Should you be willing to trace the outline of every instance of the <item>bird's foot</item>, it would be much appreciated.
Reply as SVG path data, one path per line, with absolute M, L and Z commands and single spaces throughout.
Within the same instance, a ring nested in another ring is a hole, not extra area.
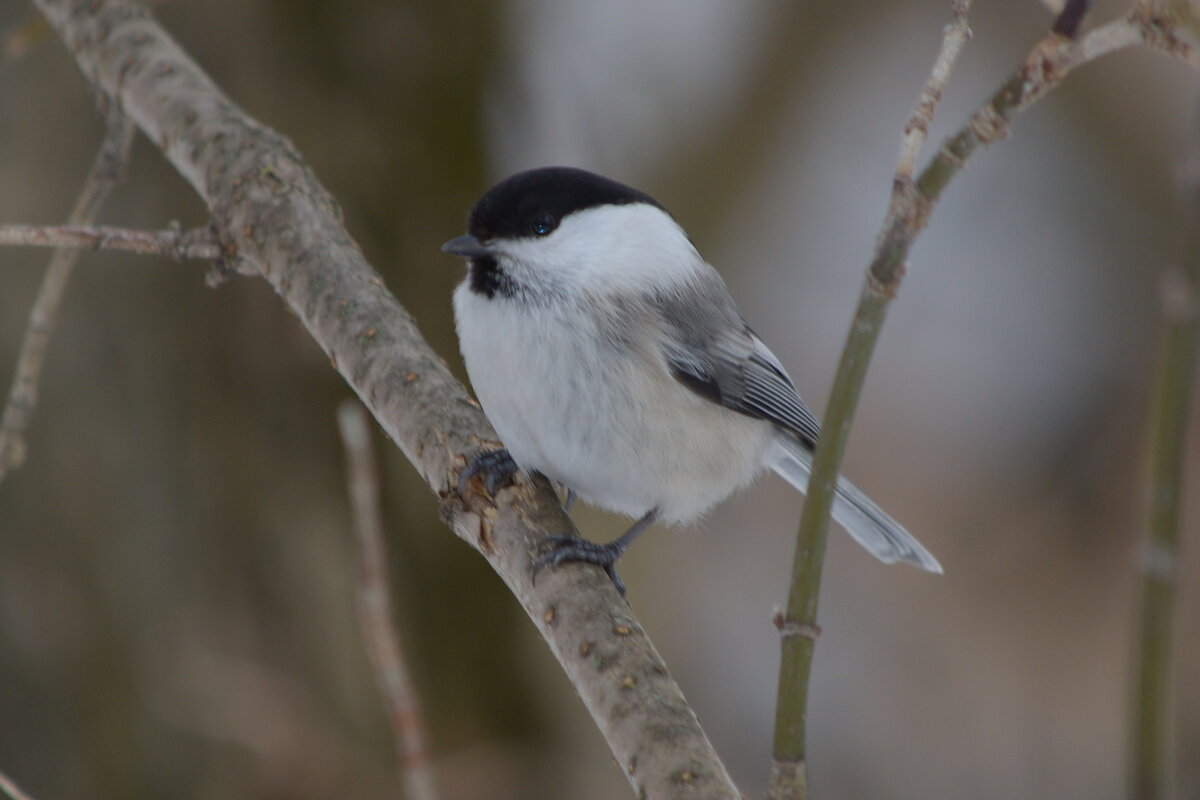
M 547 566 L 557 566 L 563 563 L 574 562 L 591 563 L 602 567 L 622 597 L 626 594 L 626 586 L 615 570 L 615 564 L 635 539 L 657 519 L 658 509 L 652 509 L 631 526 L 624 534 L 608 544 L 597 544 L 573 535 L 557 535 L 546 537 L 538 545 L 550 551 L 535 563 L 533 573 L 534 580 L 541 569 Z
M 487 493 L 494 497 L 498 488 L 504 484 L 510 482 L 513 475 L 519 468 L 506 449 L 501 448 L 492 450 L 479 451 L 470 460 L 460 475 L 458 481 L 458 494 L 464 494 L 471 478 L 477 475 L 482 475 Z
M 534 564 L 533 577 L 535 581 L 540 570 L 548 566 L 556 567 L 564 563 L 590 563 L 602 567 L 622 597 L 626 594 L 626 586 L 615 570 L 615 563 L 625 551 L 625 546 L 620 539 L 608 544 L 598 544 L 573 535 L 565 534 L 546 537 L 539 544 L 540 549 L 549 551 Z

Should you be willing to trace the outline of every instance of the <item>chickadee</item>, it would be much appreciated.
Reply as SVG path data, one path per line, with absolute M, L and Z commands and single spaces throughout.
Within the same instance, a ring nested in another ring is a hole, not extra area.
M 467 277 L 454 291 L 454 309 L 461 350 L 475 393 L 506 448 L 479 454 L 461 475 L 460 490 L 473 475 L 486 474 L 489 493 L 518 468 L 539 471 L 568 490 L 568 504 L 576 495 L 593 505 L 638 519 L 627 532 L 605 545 L 570 536 L 549 537 L 549 552 L 535 568 L 575 561 L 601 565 L 624 594 L 613 565 L 639 534 L 656 521 L 687 524 L 770 467 L 800 491 L 805 492 L 820 424 L 805 405 L 780 362 L 744 321 L 717 272 L 700 256 L 682 228 L 658 201 L 628 186 L 576 168 L 549 167 L 518 173 L 488 190 L 469 211 L 468 233 L 444 244 L 443 251 L 468 259 Z M 831 515 L 868 551 L 883 562 L 904 561 L 931 572 L 942 572 L 937 559 L 850 482 L 839 478 Z

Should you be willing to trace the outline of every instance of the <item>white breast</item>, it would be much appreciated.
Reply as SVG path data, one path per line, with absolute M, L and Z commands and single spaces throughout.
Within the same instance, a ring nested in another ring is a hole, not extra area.
M 615 344 L 601 317 L 565 301 L 537 305 L 497 295 L 491 299 L 472 292 L 465 281 L 455 292 L 454 303 L 460 345 L 476 395 L 510 453 L 523 468 L 536 470 L 572 489 L 589 503 L 636 518 L 655 507 L 665 522 L 684 522 L 694 518 L 752 479 L 762 467 L 774 435 L 771 424 L 726 409 L 697 396 L 672 378 L 648 337 L 629 332 L 641 346 Z

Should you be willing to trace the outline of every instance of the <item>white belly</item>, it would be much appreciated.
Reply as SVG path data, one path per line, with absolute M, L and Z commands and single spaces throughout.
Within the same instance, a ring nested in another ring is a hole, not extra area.
M 533 306 L 500 296 L 489 299 L 473 293 L 464 283 L 455 292 L 454 303 L 461 350 L 477 397 L 514 460 L 526 470 L 537 470 L 572 490 L 589 503 L 636 518 L 657 507 L 663 522 L 684 522 L 694 518 L 745 484 L 761 470 L 773 437 L 773 426 L 706 401 L 675 381 L 658 355 L 606 343 L 606 350 L 598 350 L 596 341 L 607 334 L 596 320 L 552 306 Z

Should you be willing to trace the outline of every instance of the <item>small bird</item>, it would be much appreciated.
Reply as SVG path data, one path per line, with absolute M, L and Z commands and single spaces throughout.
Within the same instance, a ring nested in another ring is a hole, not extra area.
M 518 469 L 540 472 L 567 490 L 567 507 L 575 499 L 637 519 L 627 532 L 608 544 L 597 544 L 572 535 L 550 536 L 535 570 L 572 561 L 600 565 L 624 595 L 614 564 L 641 533 L 655 522 L 682 524 L 695 520 L 768 467 L 804 493 L 820 428 L 778 359 L 744 321 L 716 270 L 701 257 L 682 228 L 660 203 L 637 189 L 577 168 L 547 167 L 514 174 L 487 191 L 468 212 L 468 233 L 444 244 L 443 251 L 468 259 L 467 275 L 453 295 L 457 333 L 471 384 L 505 448 L 479 453 L 460 475 L 460 492 L 472 476 L 483 474 L 489 494 Z M 940 574 L 939 561 L 854 485 L 840 477 L 831 515 L 869 552 L 885 563 L 903 561 Z

